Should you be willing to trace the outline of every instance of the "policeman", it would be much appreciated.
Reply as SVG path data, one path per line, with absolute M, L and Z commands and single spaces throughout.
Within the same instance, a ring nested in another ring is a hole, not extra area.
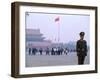
M 78 59 L 78 63 L 79 65 L 84 64 L 85 56 L 87 56 L 87 43 L 85 39 L 84 41 L 84 37 L 85 33 L 84 32 L 80 32 L 80 40 L 77 41 L 76 48 Z

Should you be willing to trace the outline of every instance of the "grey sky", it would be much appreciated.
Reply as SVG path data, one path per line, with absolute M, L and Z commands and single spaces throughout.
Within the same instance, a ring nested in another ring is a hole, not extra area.
M 77 41 L 79 38 L 79 34 L 82 30 L 83 31 L 86 33 L 85 37 L 85 41 L 86 39 L 89 45 L 90 30 L 89 32 L 90 28 L 90 16 L 88 15 L 79 15 L 65 14 L 67 15 L 59 14 L 52 14 L 36 13 L 28 13 L 28 15 L 26 15 L 26 28 L 31 29 L 40 29 L 40 30 L 44 37 L 47 37 L 44 39 L 48 40 L 52 40 L 53 42 L 57 42 L 58 38 L 58 30 L 60 30 L 60 42 L 67 43 L 65 42 L 73 41 Z M 55 21 L 55 20 L 58 16 L 60 20 L 56 22 Z

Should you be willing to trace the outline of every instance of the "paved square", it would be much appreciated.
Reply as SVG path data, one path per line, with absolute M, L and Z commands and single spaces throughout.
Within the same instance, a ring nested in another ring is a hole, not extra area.
M 27 52 L 26 57 L 26 67 L 33 67 L 46 66 L 54 66 L 67 65 L 77 65 L 78 63 L 76 52 L 70 52 L 72 53 L 68 53 L 67 55 L 63 53 L 62 55 L 46 55 L 44 52 L 43 55 L 40 55 L 38 52 L 37 55 L 29 55 Z M 90 61 L 88 60 L 90 59 L 89 56 L 89 52 L 88 52 L 86 57 L 85 60 L 84 64 L 89 64 Z

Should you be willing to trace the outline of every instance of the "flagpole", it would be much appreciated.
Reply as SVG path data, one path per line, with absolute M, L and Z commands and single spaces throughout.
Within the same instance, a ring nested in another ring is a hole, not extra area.
M 60 21 L 59 23 L 60 18 L 58 16 L 55 20 L 55 22 L 57 22 L 58 31 L 57 35 L 58 33 L 57 38 L 58 38 L 57 41 L 59 44 L 60 40 Z
M 60 22 L 58 20 L 58 44 L 60 41 Z

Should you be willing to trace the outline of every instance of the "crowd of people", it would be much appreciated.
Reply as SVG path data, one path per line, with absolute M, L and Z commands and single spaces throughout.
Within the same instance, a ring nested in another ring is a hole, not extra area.
M 49 48 L 48 47 L 45 49 L 39 48 L 41 49 L 33 48 L 28 48 L 28 54 L 30 55 L 34 55 L 38 54 L 43 55 L 43 54 L 48 55 L 59 55 L 66 54 L 67 56 L 68 52 L 72 51 L 74 50 L 69 50 L 66 48 L 57 47 Z

